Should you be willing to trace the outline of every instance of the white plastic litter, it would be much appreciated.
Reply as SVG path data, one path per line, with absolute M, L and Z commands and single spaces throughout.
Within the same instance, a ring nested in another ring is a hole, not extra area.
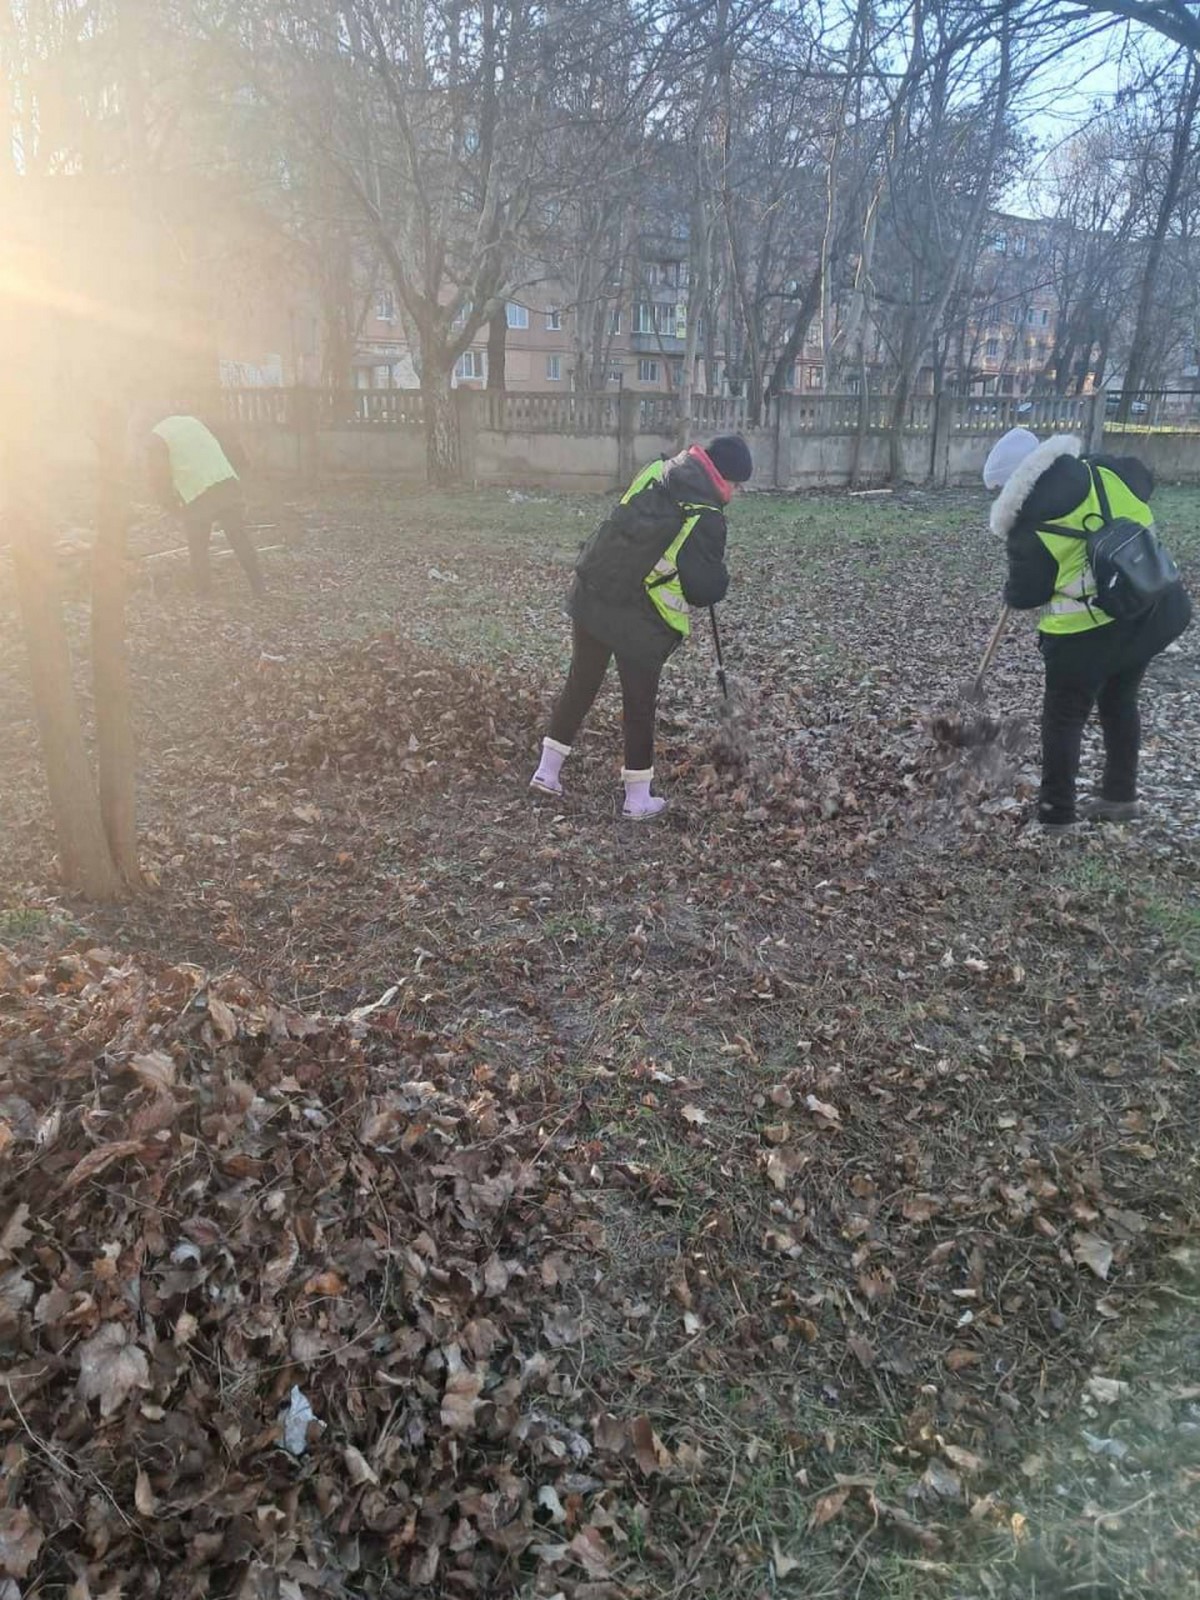
M 310 1402 L 297 1385 L 291 1389 L 289 1406 L 283 1418 L 283 1442 L 286 1449 L 295 1456 L 303 1455 L 307 1447 L 307 1431 L 309 1424 L 316 1422 L 320 1428 L 324 1426 L 315 1415 Z
M 1129 1453 L 1129 1446 L 1120 1439 L 1097 1436 L 1086 1430 L 1080 1431 L 1090 1453 L 1107 1457 L 1120 1461 Z

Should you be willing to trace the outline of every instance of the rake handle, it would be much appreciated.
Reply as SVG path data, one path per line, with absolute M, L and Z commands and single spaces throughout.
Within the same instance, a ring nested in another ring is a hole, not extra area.
M 724 663 L 722 644 L 718 623 L 714 606 L 709 606 L 709 613 L 716 655 L 718 664 L 717 671 L 717 680 L 725 699 L 728 699 L 728 689 Z
M 972 697 L 977 698 L 981 695 L 984 678 L 994 658 L 1000 644 L 1007 630 L 1012 614 L 1011 609 L 1008 605 L 1004 605 L 984 651 L 980 664 L 972 684 Z

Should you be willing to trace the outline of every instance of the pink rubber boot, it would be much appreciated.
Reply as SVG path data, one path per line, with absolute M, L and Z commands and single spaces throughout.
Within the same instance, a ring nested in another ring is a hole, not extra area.
M 653 777 L 653 767 L 640 771 L 623 770 L 622 777 L 625 789 L 624 817 L 633 820 L 646 820 L 656 816 L 665 808 L 667 803 L 665 799 L 651 794 L 651 784 Z
M 541 761 L 530 782 L 530 787 L 545 794 L 557 797 L 563 795 L 563 788 L 560 779 L 562 765 L 571 752 L 571 747 L 547 737 L 543 740 Z

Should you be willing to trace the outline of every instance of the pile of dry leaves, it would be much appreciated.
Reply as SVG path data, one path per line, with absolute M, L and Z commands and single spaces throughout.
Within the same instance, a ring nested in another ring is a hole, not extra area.
M 730 822 L 761 825 L 760 843 L 804 848 L 803 841 L 822 849 L 877 843 L 890 832 L 924 819 L 939 790 L 939 775 L 931 767 L 922 730 L 867 722 L 833 721 L 806 726 L 789 717 L 787 704 L 735 681 L 715 720 L 701 706 L 695 714 L 667 714 L 666 753 L 674 778 L 687 781 L 709 812 L 727 817 Z
M 507 663 L 494 666 L 464 664 L 388 633 L 356 646 L 291 662 L 281 673 L 265 658 L 257 679 L 245 686 L 241 721 L 229 730 L 231 745 L 239 759 L 245 751 L 295 773 L 322 769 L 357 776 L 383 768 L 415 779 L 448 761 L 467 763 L 473 772 L 503 772 L 519 746 L 527 746 L 544 713 L 543 695 L 526 673 Z
M 30 964 L 0 952 L 0 1347 L 6 1401 L 0 1411 L 0 1593 L 51 1588 L 82 1596 L 142 1591 L 173 1596 L 409 1593 L 409 1585 L 449 1595 L 497 1595 L 539 1571 L 547 1593 L 605 1596 L 619 1532 L 615 1491 L 654 1441 L 579 1402 L 570 1373 L 580 1288 L 591 1279 L 600 1229 L 562 1169 L 544 1157 L 553 1132 L 515 1112 L 520 1087 L 435 1046 L 383 1003 L 331 1021 L 281 1008 L 234 976 L 212 982 L 196 967 L 143 964 L 83 948 Z

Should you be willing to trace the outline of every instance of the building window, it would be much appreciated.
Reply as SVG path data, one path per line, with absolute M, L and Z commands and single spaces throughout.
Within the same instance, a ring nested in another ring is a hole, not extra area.
M 640 382 L 657 384 L 659 380 L 659 364 L 657 360 L 643 358 L 638 361 L 638 377 Z
M 482 350 L 468 350 L 461 355 L 455 367 L 455 376 L 460 380 L 483 380 L 486 375 L 486 352 Z
M 1008 240 L 1006 235 L 1001 234 L 994 237 L 992 243 L 992 248 L 995 253 L 1003 255 L 1007 253 L 1008 247 Z
M 1017 257 L 1024 257 L 1027 252 L 1027 240 L 1026 236 L 1022 234 L 1014 237 L 1013 244 L 1013 254 Z
M 561 356 L 556 354 L 547 356 L 546 361 L 546 378 L 551 381 L 561 381 L 562 375 Z
M 557 332 L 562 330 L 562 315 L 561 308 L 553 307 L 546 311 L 546 331 Z
M 610 336 L 615 336 L 621 334 L 622 318 L 620 307 L 610 310 L 608 324 L 608 332 Z
M 529 312 L 527 307 L 509 302 L 506 309 L 506 320 L 508 329 L 529 329 Z
M 1003 316 L 1002 308 L 998 305 L 988 307 L 984 315 L 983 320 L 985 326 L 993 327 L 997 327 L 1001 324 Z
M 1050 319 L 1050 314 L 1048 310 L 1042 310 L 1040 318 L 1040 323 L 1042 327 L 1048 327 Z
M 684 364 L 683 360 L 673 360 L 670 365 L 671 381 L 672 390 L 678 391 L 681 387 L 683 382 Z
M 379 290 L 377 298 L 376 313 L 378 321 L 391 322 L 395 320 L 395 302 L 393 290 L 388 289 Z
M 607 382 L 619 385 L 623 385 L 623 367 L 619 364 L 614 364 L 609 367 L 606 374 Z
M 998 359 L 1000 352 L 1000 341 L 994 337 L 987 340 L 985 348 L 985 355 L 988 360 L 994 360 Z
M 823 388 L 824 382 L 824 370 L 822 366 L 813 366 L 809 368 L 808 377 L 808 388 L 811 390 L 819 390 Z
M 451 322 L 451 328 L 457 331 L 465 327 L 471 312 L 470 302 L 466 300 L 454 316 Z
M 666 337 L 683 337 L 679 331 L 685 324 L 685 314 L 681 316 L 683 308 L 668 304 L 655 304 L 638 301 L 634 308 L 633 333 L 644 335 L 656 334 Z
M 1037 314 L 1034 308 L 1031 307 L 1027 309 L 1025 319 L 1027 326 L 1033 326 L 1035 322 Z
M 999 391 L 1001 395 L 1009 396 L 1013 394 L 1014 388 L 1014 377 L 1010 374 L 1003 374 L 999 380 Z

